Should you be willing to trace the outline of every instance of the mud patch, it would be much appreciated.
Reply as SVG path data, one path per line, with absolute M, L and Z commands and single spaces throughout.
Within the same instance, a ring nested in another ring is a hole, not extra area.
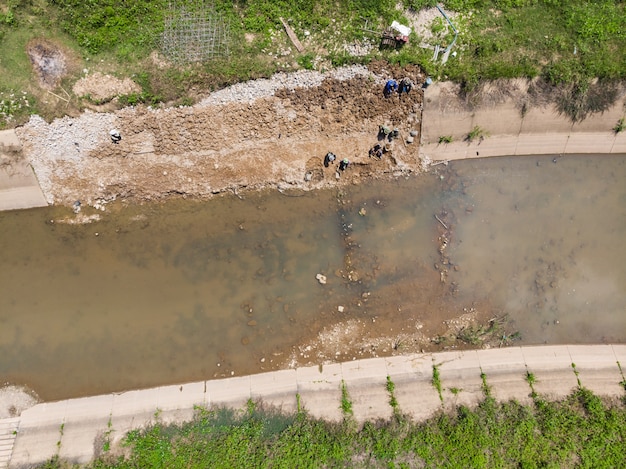
M 27 46 L 27 53 L 32 64 L 36 75 L 42 88 L 50 90 L 58 86 L 67 72 L 67 57 L 60 48 L 50 41 L 42 39 L 32 39 Z

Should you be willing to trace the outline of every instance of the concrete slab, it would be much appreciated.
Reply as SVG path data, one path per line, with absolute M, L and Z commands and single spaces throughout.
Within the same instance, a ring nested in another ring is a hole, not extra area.
M 61 429 L 65 422 L 65 413 L 69 400 L 50 403 L 42 403 L 24 411 L 21 416 L 20 427 L 13 450 L 10 467 L 34 465 L 46 460 L 58 453 L 62 438 Z
M 580 154 L 585 153 L 604 154 L 611 153 L 615 139 L 615 134 L 608 132 L 599 133 L 583 132 L 572 132 L 569 137 L 568 141 L 563 152 L 570 154 Z
M 19 160 L 5 166 L 0 166 L 0 210 L 8 210 L 30 208 L 47 206 L 47 202 L 41 190 L 35 174 L 26 160 Z
M 439 144 L 435 143 L 429 144 L 422 144 L 420 147 L 420 154 L 429 158 L 434 161 L 463 159 L 468 157 L 468 151 L 467 144 L 463 142 L 453 143 L 447 144 Z
M 624 117 L 624 101 L 617 103 L 608 109 L 600 113 L 591 114 L 589 117 L 579 122 L 574 123 L 571 129 L 575 132 L 604 132 L 609 131 L 616 125 L 620 118 Z
M 20 431 L 14 445 L 9 467 L 31 467 L 49 459 L 58 453 L 61 440 L 60 425 L 54 427 L 50 426 L 29 427 Z
M 626 376 L 626 344 L 614 344 L 610 346 L 613 350 L 616 359 L 619 363 L 623 374 Z
M 611 345 L 578 345 L 568 347 L 572 361 L 576 366 L 576 370 L 579 374 L 578 376 L 582 385 L 596 394 L 614 397 L 620 397 L 624 395 L 624 388 L 620 383 L 623 379 L 619 369 L 614 351 Z
M 288 413 L 293 412 L 297 410 L 297 400 L 296 395 L 298 390 L 296 373 L 296 369 L 288 369 L 275 372 L 258 374 L 250 377 L 251 398 L 254 400 L 260 399 L 263 403 L 280 409 Z
M 390 397 L 386 389 L 387 375 L 386 363 L 384 358 L 374 358 L 342 363 L 342 374 L 352 405 L 354 417 L 359 423 L 380 418 L 389 418 L 392 414 L 392 409 L 389 403 Z
M 559 154 L 564 153 L 568 141 L 569 135 L 565 134 L 549 133 L 551 134 L 520 134 L 519 137 L 515 155 L 555 154 Z
M 68 400 L 54 402 L 42 403 L 34 406 L 22 412 L 20 423 L 20 428 L 23 429 L 31 427 L 49 426 L 55 426 L 59 427 L 65 420 L 67 406 L 70 401 Z
M 611 153 L 616 154 L 626 154 L 626 132 L 621 132 L 615 136 L 613 144 L 611 149 Z
M 296 369 L 296 374 L 298 393 L 300 395 L 301 405 L 314 417 L 326 419 L 330 421 L 339 421 L 343 418 L 340 406 L 341 402 L 341 391 L 342 371 L 341 364 L 329 364 L 322 367 L 308 367 Z
M 442 408 L 442 403 L 436 390 L 432 384 L 432 377 L 427 380 L 394 380 L 395 390 L 394 394 L 398 402 L 398 406 L 401 413 L 408 415 L 418 421 L 426 419 Z
M 172 386 L 165 386 L 156 388 L 157 396 L 157 408 L 162 411 L 167 411 L 179 409 L 192 408 L 195 406 L 204 406 L 206 395 L 205 391 L 206 385 L 204 381 Z
M 92 420 L 86 419 L 76 422 L 67 422 L 64 427 L 63 434 L 60 440 L 61 444 L 58 448 L 59 457 L 78 464 L 85 464 L 89 462 L 94 458 L 96 448 L 95 446 L 97 437 L 104 434 L 107 429 L 108 418 L 104 419 L 101 418 Z
M 108 420 L 111 415 L 115 396 L 111 394 L 82 398 L 78 398 L 65 401 L 64 412 L 64 420 L 66 424 L 81 421 L 87 418 L 92 419 L 99 419 Z
M 389 375 L 395 386 L 395 395 L 400 412 L 418 420 L 426 419 L 441 407 L 442 403 L 437 392 L 432 383 L 433 361 L 433 354 L 415 354 L 408 356 L 389 357 L 385 359 Z
M 442 391 L 443 400 L 445 408 L 452 408 L 459 405 L 463 405 L 472 407 L 476 405 L 484 399 L 484 395 L 482 391 L 482 384 L 480 364 L 476 351 L 471 350 L 469 351 L 447 352 L 437 354 L 434 361 L 438 366 Z
M 476 158 L 489 157 L 495 157 L 505 155 L 515 155 L 517 151 L 518 141 L 518 137 L 506 136 L 494 136 L 492 137 L 488 137 L 480 143 L 474 141 L 469 148 L 468 157 Z
M 157 412 L 158 406 L 158 387 L 152 389 L 129 391 L 113 395 L 113 401 L 111 407 L 111 417 L 114 422 L 116 418 L 134 414 L 145 413 L 153 414 Z
M 481 369 L 486 374 L 488 383 L 491 388 L 492 395 L 499 401 L 505 401 L 514 400 L 523 404 L 528 404 L 532 402 L 531 393 L 531 389 L 526 380 L 526 365 L 520 346 L 487 350 L 478 350 L 477 353 Z
M 512 101 L 506 101 L 495 107 L 482 108 L 475 110 L 472 116 L 472 129 L 477 126 L 484 130 L 489 135 L 516 135 L 521 131 L 522 121 L 520 111 Z
M 238 408 L 243 408 L 251 397 L 250 376 L 243 376 L 216 380 L 206 381 L 206 393 L 205 402 L 208 407 L 215 406 L 224 406 Z
M 522 350 L 528 371 L 534 374 L 536 380 L 534 386 L 535 391 L 539 394 L 549 399 L 560 399 L 568 395 L 578 387 L 578 382 L 571 366 L 572 360 L 567 346 L 537 346 L 535 347 L 524 347 Z
M 400 378 L 415 379 L 420 380 L 424 379 L 430 381 L 432 377 L 432 366 L 433 354 L 411 354 L 413 355 L 388 357 L 384 358 L 387 371 L 387 374 L 395 380 Z
M 525 134 L 568 133 L 572 130 L 572 121 L 558 113 L 554 107 L 549 107 L 533 107 L 527 110 L 521 124 L 520 133 Z
M 386 380 L 387 372 L 386 362 L 384 358 L 369 358 L 371 359 L 366 359 L 347 362 L 341 364 L 342 376 L 345 381 L 354 384 L 365 382 L 379 381 L 381 377 Z

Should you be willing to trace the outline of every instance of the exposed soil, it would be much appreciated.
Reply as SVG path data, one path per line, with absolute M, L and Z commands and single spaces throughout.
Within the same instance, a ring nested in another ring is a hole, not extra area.
M 295 86 L 278 88 L 254 98 L 239 100 L 240 91 L 233 91 L 229 102 L 165 109 L 152 109 L 144 106 L 123 109 L 113 114 L 85 113 L 75 119 L 67 117 L 48 124 L 36 117 L 17 131 L 49 202 L 70 205 L 76 200 L 97 206 L 120 197 L 143 201 L 178 195 L 204 197 L 227 190 L 268 187 L 310 189 L 345 183 L 357 183 L 364 177 L 373 177 L 396 172 L 419 171 L 418 145 L 423 93 L 418 85 L 410 94 L 383 97 L 382 88 L 387 77 L 409 77 L 417 84 L 424 82 L 425 76 L 417 66 L 391 69 L 382 63 L 375 63 L 367 70 L 363 68 L 347 69 L 346 76 L 329 75 L 318 85 L 310 82 L 309 78 L 319 72 L 299 73 Z M 380 160 L 369 156 L 369 151 L 378 141 L 379 126 L 383 124 L 400 131 L 397 139 L 385 142 L 388 150 Z M 337 164 L 324 167 L 323 158 L 329 150 L 338 156 L 336 163 L 346 157 L 351 163 L 347 171 L 337 171 Z M 111 128 L 119 129 L 122 141 L 115 145 L 108 134 Z M 252 89 L 268 85 L 267 80 L 245 84 Z M 280 82 L 284 76 L 271 79 Z
M 52 90 L 58 86 L 61 80 L 67 74 L 67 60 L 65 55 L 61 49 L 49 41 L 42 39 L 34 39 L 27 46 L 27 53 L 32 64 L 34 72 L 38 78 L 40 86 L 45 89 Z
M 74 85 L 72 90 L 76 96 L 83 97 L 87 97 L 93 104 L 102 104 L 110 101 L 121 95 L 127 95 L 133 93 L 140 93 L 142 88 L 129 78 L 120 79 L 104 73 L 96 72 L 79 79 Z

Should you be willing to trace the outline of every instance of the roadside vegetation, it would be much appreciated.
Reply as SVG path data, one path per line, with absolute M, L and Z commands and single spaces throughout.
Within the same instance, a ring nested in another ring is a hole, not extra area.
M 499 403 L 486 392 L 484 400 L 474 409 L 462 406 L 451 412 L 441 411 L 427 421 L 418 423 L 403 415 L 393 399 L 393 386 L 389 380 L 387 385 L 394 407 L 394 413 L 390 420 L 364 423 L 360 428 L 350 418 L 334 423 L 315 419 L 302 410 L 291 414 L 284 414 L 250 401 L 245 411 L 198 409 L 193 421 L 179 425 L 168 425 L 158 422 L 142 430 L 135 430 L 126 435 L 120 449 L 104 446 L 97 460 L 86 467 L 97 469 L 120 468 L 242 468 L 283 467 L 287 468 L 348 467 L 374 468 L 447 467 L 479 468 L 486 467 L 521 468 L 540 467 L 626 467 L 626 408 L 622 402 L 607 403 L 582 387 L 560 402 L 550 402 L 534 395 L 533 405 L 521 405 L 514 401 Z M 56 458 L 41 466 L 49 469 L 76 467 Z
M 111 0 L 9 0 L 0 4 L 0 46 L 3 52 L 0 62 L 0 127 L 17 125 L 36 112 L 47 118 L 79 112 L 85 108 L 108 103 L 90 101 L 89 96 L 74 96 L 72 86 L 79 78 L 97 71 L 120 78 L 131 77 L 142 89 L 109 103 L 113 108 L 131 104 L 192 104 L 208 92 L 238 81 L 268 76 L 276 72 L 303 69 L 323 70 L 334 66 L 382 59 L 398 65 L 419 64 L 435 79 L 460 81 L 468 94 L 486 80 L 519 77 L 541 77 L 546 86 L 564 89 L 562 108 L 575 120 L 605 108 L 616 99 L 621 88 L 615 85 L 626 79 L 626 3 L 607 0 L 448 0 L 441 3 L 459 34 L 448 61 L 433 60 L 433 49 L 437 44 L 443 50 L 454 41 L 455 31 L 438 11 L 422 31 L 414 28 L 408 44 L 398 49 L 380 47 L 381 32 L 394 20 L 412 26 L 417 12 L 436 6 L 433 0 L 317 0 L 256 0 L 238 1 L 214 0 L 205 2 L 207 14 L 217 14 L 228 26 L 228 54 L 199 63 L 173 64 L 162 52 L 162 36 L 170 2 L 165 0 L 138 0 L 120 3 Z M 66 59 L 60 81 L 51 89 L 43 89 L 33 71 L 29 52 L 42 41 L 60 50 Z M 285 34 L 280 17 L 289 24 L 305 46 L 299 53 Z

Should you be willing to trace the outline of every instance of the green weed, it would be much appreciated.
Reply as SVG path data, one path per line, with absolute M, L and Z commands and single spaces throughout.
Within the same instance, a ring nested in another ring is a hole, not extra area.
M 477 139 L 481 140 L 485 138 L 486 134 L 485 130 L 478 126 L 475 126 L 467 135 L 465 139 L 468 142 L 472 142 L 476 140 Z
M 439 369 L 439 367 L 441 365 L 437 365 L 433 364 L 433 370 L 432 383 L 435 388 L 437 391 L 441 402 L 443 403 L 442 387 Z
M 491 397 L 491 386 L 488 385 L 487 381 L 487 377 L 485 373 L 481 371 L 481 379 L 482 385 L 481 385 L 483 393 L 486 399 Z
M 349 418 L 349 417 L 353 416 L 352 402 L 350 399 L 345 381 L 342 380 L 341 385 L 341 402 L 340 407 L 345 418 Z
M 614 133 L 617 134 L 623 131 L 626 127 L 625 119 L 624 118 L 620 118 L 617 123 L 613 128 Z
M 399 408 L 397 400 L 394 393 L 395 389 L 395 383 L 392 381 L 390 376 L 387 376 L 386 387 L 386 389 L 389 395 L 389 403 L 393 410 L 395 416 L 399 413 Z
M 572 361 L 571 366 L 573 371 L 576 377 L 579 388 L 583 387 L 582 386 L 579 376 L 579 372 L 576 368 L 575 362 L 574 364 Z

